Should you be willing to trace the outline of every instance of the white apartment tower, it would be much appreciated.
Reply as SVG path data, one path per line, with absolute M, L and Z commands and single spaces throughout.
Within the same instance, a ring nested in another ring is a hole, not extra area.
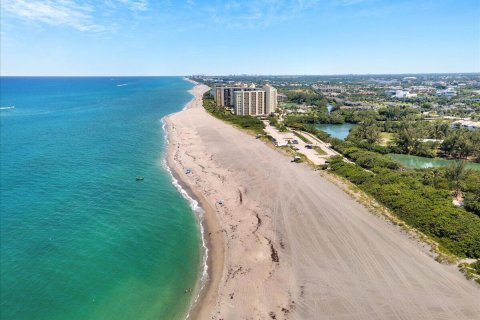
M 249 91 L 245 91 L 235 91 L 233 103 L 234 109 L 235 114 L 240 115 L 250 115 L 254 116 L 259 115 L 265 115 L 265 91 L 261 90 Z
M 269 84 L 266 84 L 263 88 L 265 92 L 266 101 L 265 106 L 265 114 L 269 114 L 275 111 L 277 107 L 277 91 L 274 87 Z
M 227 86 L 215 86 L 213 91 L 215 100 L 217 106 L 232 107 L 235 114 L 240 115 L 250 115 L 254 116 L 267 115 L 275 111 L 277 107 L 277 91 L 275 88 L 268 84 L 261 88 L 257 88 L 253 85 L 249 85 L 241 84 L 243 85 Z

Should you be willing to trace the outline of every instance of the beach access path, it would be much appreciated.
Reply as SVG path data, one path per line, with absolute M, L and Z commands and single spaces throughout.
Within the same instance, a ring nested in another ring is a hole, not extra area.
M 191 191 L 205 209 L 205 234 L 209 250 L 209 280 L 198 302 L 190 313 L 192 319 L 431 319 L 478 319 L 480 312 L 480 290 L 478 285 L 466 279 L 454 266 L 441 264 L 435 261 L 428 252 L 428 248 L 381 217 L 371 213 L 336 185 L 312 170 L 307 165 L 292 163 L 290 158 L 266 145 L 266 143 L 211 116 L 201 106 L 201 96 L 209 88 L 197 85 L 193 91 L 195 97 L 185 110 L 169 116 L 166 120 L 169 134 L 168 163 L 183 185 Z

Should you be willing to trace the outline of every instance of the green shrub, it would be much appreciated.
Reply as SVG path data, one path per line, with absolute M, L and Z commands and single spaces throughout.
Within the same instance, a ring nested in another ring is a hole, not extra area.
M 311 144 L 312 143 L 308 138 L 301 134 L 295 131 L 292 132 L 299 138 L 299 139 L 308 144 Z
M 474 269 L 476 273 L 480 275 L 480 260 L 475 262 L 471 264 L 470 263 L 470 267 Z
M 464 206 L 466 210 L 471 212 L 477 215 L 478 216 L 480 216 L 480 195 L 479 195 L 472 193 L 466 193 L 465 195 L 464 202 Z
M 403 172 L 389 168 L 390 162 L 381 155 L 362 150 L 353 146 L 343 144 L 339 147 L 352 159 L 362 166 L 373 169 L 375 174 L 369 172 L 356 165 L 343 162 L 338 159 L 333 159 L 330 164 L 330 169 L 335 173 L 348 179 L 388 208 L 397 216 L 411 226 L 416 228 L 436 240 L 444 250 L 462 257 L 480 258 L 480 217 L 460 208 L 453 206 L 450 190 L 436 187 L 434 182 L 437 177 L 432 178 L 432 183 L 425 184 L 424 174 L 431 174 L 434 170 L 410 170 Z
M 251 130 L 256 133 L 263 133 L 265 126 L 263 122 L 259 119 L 255 117 L 249 116 L 240 116 L 232 114 L 231 112 L 222 107 L 218 107 L 216 106 L 212 96 L 208 93 L 206 93 L 203 98 L 203 105 L 205 110 L 217 118 L 231 123 L 236 125 L 244 129 Z
M 341 161 L 331 161 L 330 166 L 332 170 L 356 184 L 362 184 L 366 182 L 373 174 L 364 170 L 358 166 L 354 164 L 348 163 Z

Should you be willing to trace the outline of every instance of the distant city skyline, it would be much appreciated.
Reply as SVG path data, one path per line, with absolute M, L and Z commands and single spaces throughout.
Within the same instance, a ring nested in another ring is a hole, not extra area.
M 475 0 L 455 1 L 451 0 L 425 1 L 401 0 L 397 1 L 375 0 L 282 0 L 207 1 L 193 0 L 177 1 L 127 0 L 91 1 L 69 0 L 1 0 L 1 75 L 67 76 L 176 75 L 202 74 L 211 75 L 310 75 L 460 73 L 480 73 L 480 2 Z

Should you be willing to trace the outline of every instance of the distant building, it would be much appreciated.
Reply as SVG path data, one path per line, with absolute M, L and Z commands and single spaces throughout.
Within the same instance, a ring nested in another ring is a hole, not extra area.
M 287 96 L 285 94 L 277 93 L 277 102 L 283 102 L 287 101 Z
M 233 108 L 234 113 L 238 115 L 250 115 L 254 116 L 263 115 L 267 115 L 275 111 L 277 107 L 277 90 L 271 85 L 267 84 L 262 88 L 256 88 L 255 85 L 235 84 L 234 85 L 228 86 L 219 85 L 214 87 L 214 98 L 217 106 L 228 107 Z
M 315 88 L 314 89 L 318 90 L 323 93 L 345 93 L 347 89 L 341 86 L 335 86 L 315 85 L 311 87 Z
M 457 95 L 457 92 L 451 87 L 448 88 L 443 90 L 438 90 L 436 91 L 436 95 L 439 96 L 453 97 Z
M 385 91 L 385 95 L 386 95 L 393 98 L 401 99 L 408 98 L 412 98 L 417 96 L 418 95 L 414 93 L 410 93 L 410 91 L 401 89 L 402 90 L 396 89 L 398 90 L 387 90 Z
M 425 143 L 432 142 L 441 144 L 441 142 L 442 144 L 444 140 L 440 139 L 419 139 L 420 142 Z
M 411 86 L 410 89 L 416 92 L 425 93 L 431 93 L 435 92 L 435 88 L 427 86 Z
M 476 129 L 480 129 L 480 123 L 479 121 L 463 120 L 459 120 L 452 123 L 451 127 L 456 128 L 466 128 L 471 130 Z
M 216 85 L 213 90 L 214 94 L 214 98 L 217 106 L 229 107 L 233 107 L 233 102 L 234 92 L 239 91 L 252 91 L 257 90 L 254 84 L 249 85 L 245 84 L 234 84 L 230 85 Z

